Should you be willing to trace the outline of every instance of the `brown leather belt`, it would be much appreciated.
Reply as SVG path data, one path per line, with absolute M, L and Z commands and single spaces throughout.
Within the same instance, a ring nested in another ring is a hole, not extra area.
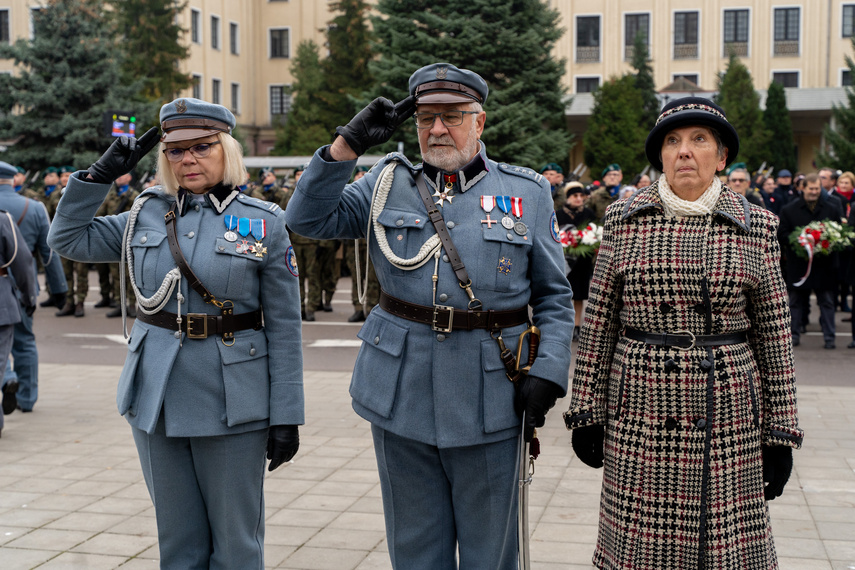
M 185 332 L 188 339 L 204 339 L 210 336 L 229 334 L 237 331 L 251 329 L 258 330 L 262 328 L 262 312 L 260 308 L 255 311 L 233 315 L 211 315 L 203 313 L 189 313 L 183 316 L 180 325 L 177 321 L 177 314 L 163 311 L 150 315 L 138 311 L 137 320 L 166 329 Z
M 688 350 L 695 347 L 719 346 L 737 344 L 747 342 L 747 331 L 741 331 L 732 333 L 709 335 L 695 335 L 688 331 L 677 331 L 677 333 L 653 333 L 641 331 L 627 326 L 623 332 L 623 336 L 638 341 L 653 345 L 668 346 L 682 350 Z
M 477 311 L 458 309 L 448 306 L 425 306 L 407 302 L 391 296 L 381 289 L 379 302 L 379 306 L 391 314 L 407 320 L 430 325 L 432 329 L 438 332 L 451 332 L 455 330 L 464 330 L 506 328 L 528 323 L 528 307 L 524 306 L 517 309 L 502 311 L 487 310 Z

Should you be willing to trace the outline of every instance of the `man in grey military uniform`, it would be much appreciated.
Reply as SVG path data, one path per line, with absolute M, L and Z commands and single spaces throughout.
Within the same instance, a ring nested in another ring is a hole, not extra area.
M 16 192 L 13 183 L 17 168 L 5 162 L 0 162 L 0 209 L 7 211 L 14 219 L 22 234 L 24 243 L 23 248 L 32 253 L 38 252 L 45 265 L 46 282 L 51 293 L 52 305 L 63 306 L 68 288 L 64 275 L 60 257 L 52 252 L 47 243 L 47 237 L 50 223 L 44 206 L 40 201 L 28 198 Z M 6 373 L 4 390 L 13 393 L 17 390 L 17 407 L 26 412 L 32 411 L 38 396 L 38 354 L 32 324 L 32 315 L 20 310 L 20 320 L 15 322 L 13 343 L 11 353 L 14 360 L 14 368 L 7 357 L 5 364 Z M 36 280 L 36 266 L 34 261 L 31 267 L 32 279 Z
M 393 567 L 406 570 L 458 568 L 474 569 L 505 570 L 517 567 L 517 448 L 521 425 L 520 412 L 525 411 L 525 439 L 529 441 L 558 397 L 567 393 L 573 312 L 548 182 L 534 171 L 490 160 L 480 137 L 487 119 L 482 106 L 488 95 L 487 84 L 478 74 L 444 63 L 425 66 L 410 76 L 408 98 L 396 104 L 384 98 L 375 99 L 345 127 L 339 127 L 333 144 L 317 150 L 296 188 L 285 215 L 292 231 L 315 238 L 368 238 L 371 258 L 382 289 L 379 304 L 368 316 L 357 337 L 363 340 L 350 385 L 354 411 L 371 423 L 383 499 L 389 552 Z M 414 113 L 424 163 L 413 166 L 402 154 L 389 154 L 360 179 L 347 185 L 359 156 L 372 146 L 385 142 Z M 496 336 L 515 354 L 520 334 L 529 328 L 529 308 L 542 336 L 529 372 L 516 388 L 507 378 Z M 417 187 L 418 177 L 424 179 L 470 278 L 467 284 L 455 275 L 459 265 L 437 236 Z M 372 208 L 372 192 L 379 180 L 378 189 Z
M 22 235 L 13 218 L 8 212 L 0 210 L 0 357 L 8 360 L 13 342 L 15 324 L 21 321 L 23 314 L 32 315 L 36 307 L 37 287 L 37 279 L 33 270 L 34 260 L 27 247 Z M 3 413 L 15 400 L 15 392 L 3 392 Z M 4 380 L 5 368 L 0 368 L 0 385 Z M 0 414 L 0 434 L 4 425 L 4 414 Z

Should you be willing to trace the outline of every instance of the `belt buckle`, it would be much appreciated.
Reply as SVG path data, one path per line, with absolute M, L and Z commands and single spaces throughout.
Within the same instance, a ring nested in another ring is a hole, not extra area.
M 688 330 L 679 330 L 673 334 L 683 334 L 688 335 L 691 339 L 691 345 L 685 348 L 678 346 L 672 346 L 676 349 L 682 351 L 689 351 L 695 347 L 696 340 L 696 336 L 692 332 Z
M 453 326 L 453 320 L 454 308 L 450 306 L 434 305 L 433 317 L 431 327 L 436 332 L 448 333 L 452 332 Z M 442 314 L 441 311 L 446 311 L 448 316 L 446 326 L 437 323 L 439 314 Z
M 192 339 L 206 339 L 208 336 L 208 329 L 207 314 L 203 313 L 187 313 L 187 338 Z M 200 319 L 201 321 L 201 332 L 195 332 L 194 330 L 199 324 Z

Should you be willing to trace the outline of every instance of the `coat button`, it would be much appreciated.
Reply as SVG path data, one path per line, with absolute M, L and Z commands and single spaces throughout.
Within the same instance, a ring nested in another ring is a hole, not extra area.
M 455 223 L 452 221 L 450 221 L 446 223 L 447 227 L 447 228 L 451 229 L 455 227 Z
M 705 359 L 701 361 L 700 365 L 703 370 L 708 371 L 712 368 L 712 364 L 709 360 Z
M 403 226 L 404 222 L 402 219 L 400 219 L 396 221 L 396 226 L 400 227 Z
M 218 250 L 220 251 L 224 251 L 225 250 L 224 246 L 218 246 Z
M 507 239 L 512 241 L 513 239 L 513 234 L 509 233 L 507 233 Z
M 141 237 L 140 242 L 141 243 L 143 244 L 147 242 L 147 238 L 148 237 L 145 236 Z
M 442 260 L 447 263 L 449 262 L 449 258 L 447 254 L 445 254 L 442 256 Z
M 443 302 L 447 301 L 448 297 L 448 295 L 443 293 L 439 296 L 439 300 Z
M 378 336 L 376 336 L 373 341 L 375 345 L 378 345 L 380 341 L 380 337 Z
M 195 232 L 192 231 L 187 234 L 187 237 L 192 239 L 195 236 Z
M 666 373 L 669 373 L 678 368 L 678 366 L 676 362 L 672 359 L 669 359 L 665 361 L 664 365 Z
M 175 331 L 174 333 L 174 337 L 177 339 L 179 339 L 181 336 L 181 332 L 179 331 Z
M 697 420 L 696 419 L 695 425 L 698 429 L 702 429 L 706 428 L 707 422 L 705 418 L 701 418 Z
M 250 356 L 255 356 L 257 351 L 256 350 L 255 348 L 251 348 L 249 352 Z
M 446 338 L 447 337 L 443 334 L 438 334 L 437 337 L 436 336 L 438 342 L 443 342 Z
M 200 211 L 201 208 L 199 204 L 197 204 L 194 206 L 194 210 L 197 212 Z
M 667 418 L 664 425 L 666 429 L 673 429 L 677 428 L 679 424 L 677 420 L 674 418 Z
M 659 304 L 659 309 L 661 313 L 665 314 L 669 313 L 672 309 L 672 308 L 668 303 L 664 302 L 663 302 Z

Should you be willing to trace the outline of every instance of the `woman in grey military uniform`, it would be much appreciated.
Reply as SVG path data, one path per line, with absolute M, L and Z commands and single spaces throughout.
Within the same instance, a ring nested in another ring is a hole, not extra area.
M 160 113 L 162 131 L 157 174 L 163 185 L 150 188 L 138 197 L 129 213 L 93 218 L 115 178 L 131 170 L 141 157 L 158 143 L 157 128 L 139 138 L 119 138 L 89 170 L 74 173 L 59 205 L 49 238 L 52 247 L 71 259 L 92 262 L 126 262 L 138 305 L 126 362 L 118 383 L 117 407 L 131 425 L 145 479 L 155 508 L 162 568 L 263 568 L 264 505 L 263 498 L 265 451 L 272 470 L 291 459 L 299 447 L 298 424 L 304 423 L 300 311 L 296 264 L 280 207 L 243 195 L 237 187 L 246 177 L 240 146 L 230 134 L 236 123 L 233 114 L 222 106 L 188 98 L 165 104 Z

